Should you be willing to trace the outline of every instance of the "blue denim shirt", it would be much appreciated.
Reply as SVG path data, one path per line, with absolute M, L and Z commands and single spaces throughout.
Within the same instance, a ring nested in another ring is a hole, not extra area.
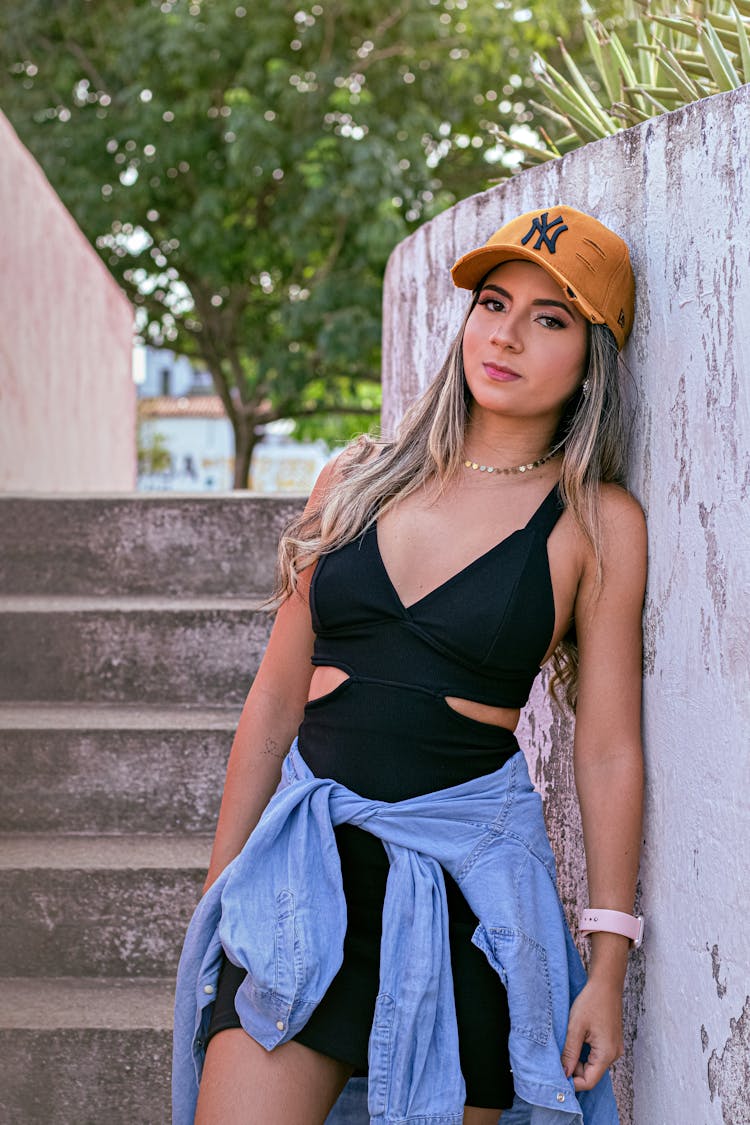
M 461 785 L 395 803 L 367 800 L 332 780 L 314 777 L 293 745 L 284 763 L 281 784 L 243 849 L 199 902 L 187 932 L 177 976 L 173 1071 L 173 1124 L 192 1125 L 222 947 L 232 962 L 248 970 L 234 1002 L 244 1030 L 268 1050 L 292 1038 L 304 1026 L 342 964 L 346 913 L 334 826 L 347 821 L 380 837 L 391 861 L 383 913 L 380 982 L 369 1046 L 368 1108 L 371 1125 L 461 1125 L 466 1091 L 460 1069 L 442 867 L 456 880 L 479 922 L 472 941 L 483 951 L 507 989 L 511 1025 L 509 1049 L 517 1098 L 507 1117 L 517 1125 L 618 1125 L 618 1115 L 608 1074 L 590 1091 L 576 1095 L 560 1064 L 570 1004 L 585 982 L 585 973 L 566 924 L 556 888 L 554 862 L 543 821 L 540 798 L 531 785 L 523 754 L 518 751 L 500 770 Z

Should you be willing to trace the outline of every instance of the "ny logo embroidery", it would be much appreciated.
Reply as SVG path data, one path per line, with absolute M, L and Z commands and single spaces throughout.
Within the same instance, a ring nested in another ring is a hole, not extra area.
M 540 250 L 544 245 L 551 254 L 555 254 L 556 242 L 561 233 L 568 230 L 561 215 L 550 222 L 548 218 L 549 212 L 545 212 L 540 216 L 535 217 L 528 232 L 521 240 L 521 244 L 525 246 L 535 233 L 539 236 L 531 249 Z M 553 230 L 556 226 L 559 229 Z

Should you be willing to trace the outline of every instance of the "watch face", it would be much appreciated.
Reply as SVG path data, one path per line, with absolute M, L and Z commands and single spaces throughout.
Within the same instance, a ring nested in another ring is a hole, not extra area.
M 637 919 L 639 925 L 638 929 L 638 933 L 636 937 L 633 941 L 633 947 L 637 949 L 641 946 L 644 934 L 644 916 L 640 915 Z

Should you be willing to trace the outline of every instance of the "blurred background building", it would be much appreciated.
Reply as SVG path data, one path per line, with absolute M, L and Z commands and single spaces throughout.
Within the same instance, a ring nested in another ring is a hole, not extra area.
M 192 364 L 190 360 L 166 349 L 136 347 L 133 369 L 138 398 L 138 491 L 224 491 L 233 488 L 234 444 L 233 431 L 220 398 L 214 391 L 211 374 Z M 328 446 L 322 440 L 301 442 L 294 439 L 295 423 L 291 420 L 282 420 L 259 428 L 263 434 L 253 453 L 248 485 L 251 491 L 266 493 L 283 492 L 309 492 L 320 470 L 330 456 Z

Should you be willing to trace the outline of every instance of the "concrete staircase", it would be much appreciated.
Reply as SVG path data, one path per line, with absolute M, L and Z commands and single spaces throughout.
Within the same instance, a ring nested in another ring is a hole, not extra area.
M 79 498 L 0 497 L 0 756 L 4 797 L 0 805 L 0 1120 L 6 1125 L 160 1125 L 169 1121 L 172 990 L 181 939 L 204 878 L 232 733 L 271 626 L 260 604 L 272 589 L 275 546 L 281 529 L 302 506 L 300 498 L 133 496 Z

